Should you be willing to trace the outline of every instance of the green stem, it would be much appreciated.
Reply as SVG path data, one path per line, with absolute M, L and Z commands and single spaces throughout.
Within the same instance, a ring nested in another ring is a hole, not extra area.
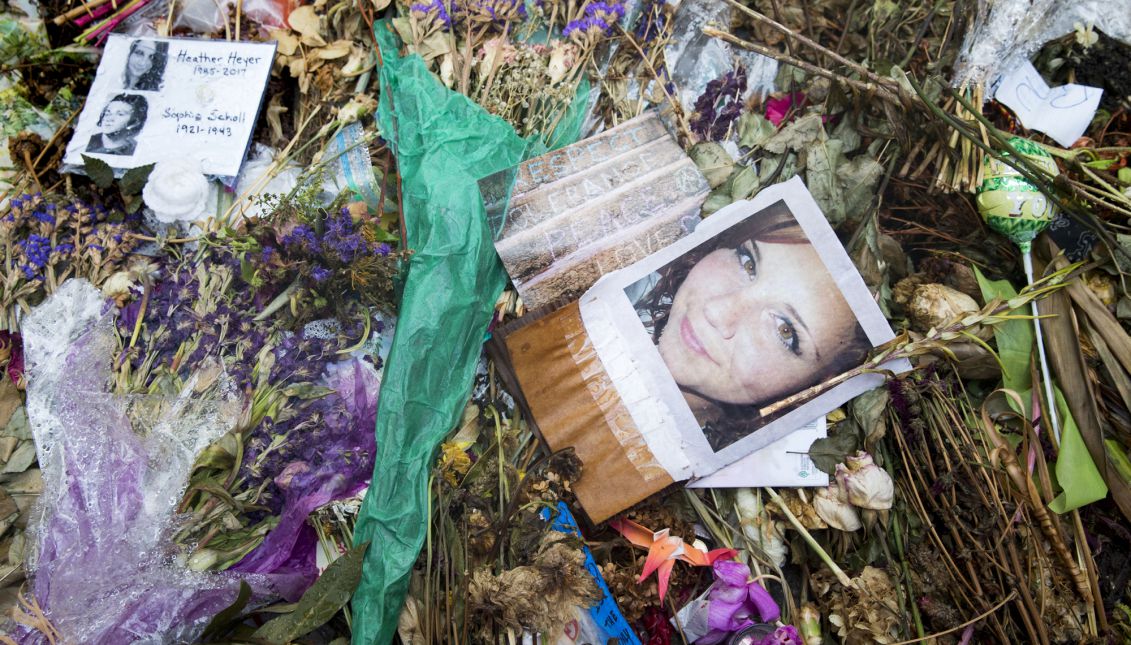
M 788 505 L 772 487 L 764 488 L 796 531 L 798 531 L 806 542 L 824 563 L 834 574 L 842 585 L 856 590 L 857 586 L 838 565 L 794 515 L 789 509 Z

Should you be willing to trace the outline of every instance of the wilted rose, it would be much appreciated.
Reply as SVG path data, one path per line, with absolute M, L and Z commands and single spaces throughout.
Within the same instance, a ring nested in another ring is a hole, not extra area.
M 836 470 L 836 480 L 844 491 L 850 503 L 860 508 L 874 510 L 888 510 L 892 506 L 894 494 L 894 483 L 887 472 L 875 464 L 870 454 L 859 450 L 856 455 L 847 457 L 844 464 L 838 464 Z
M 814 508 L 817 514 L 825 523 L 834 528 L 849 532 L 858 530 L 863 526 L 856 508 L 849 503 L 847 496 L 835 480 L 826 488 L 816 490 L 813 503 Z

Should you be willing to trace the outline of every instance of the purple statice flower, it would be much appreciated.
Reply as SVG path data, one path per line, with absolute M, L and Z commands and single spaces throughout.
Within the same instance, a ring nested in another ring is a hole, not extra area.
M 305 224 L 299 224 L 289 233 L 282 238 L 282 244 L 289 252 L 298 249 L 311 253 L 317 253 L 319 248 L 318 240 L 313 229 L 309 226 Z
M 272 246 L 264 246 L 261 252 L 261 261 L 266 264 L 269 264 L 275 257 L 277 253 L 276 249 Z
M 745 68 L 739 67 L 720 78 L 710 81 L 704 92 L 697 100 L 695 104 L 696 117 L 690 123 L 691 130 L 705 141 L 719 141 L 726 137 L 732 125 L 742 113 L 743 107 L 742 98 L 747 88 L 747 78 Z
M 424 20 L 432 16 L 442 22 L 445 28 L 450 28 L 452 25 L 452 20 L 445 4 L 445 0 L 432 0 L 429 2 L 418 2 L 410 5 L 410 9 L 418 20 Z M 453 10 L 457 10 L 458 8 L 454 0 L 449 0 Z
M 53 252 L 61 254 L 70 254 L 74 249 L 74 244 L 70 243 L 64 243 L 58 245 L 54 247 Z
M 38 268 L 43 268 L 48 263 L 52 248 L 51 242 L 48 238 L 35 234 L 31 234 L 28 238 L 20 243 L 20 245 L 24 252 L 30 264 Z
M 311 278 L 317 283 L 323 283 L 331 277 L 332 271 L 324 267 L 317 265 L 315 265 L 311 272 Z
M 708 595 L 707 624 L 711 631 L 696 641 L 697 645 L 712 645 L 723 641 L 729 634 L 757 624 L 752 617 L 757 615 L 762 623 L 771 623 L 780 619 L 780 609 L 768 591 L 752 578 L 749 568 L 743 563 L 732 560 L 716 560 L 712 566 L 716 579 Z
M 643 45 L 652 41 L 665 29 L 667 18 L 664 10 L 665 0 L 646 0 L 636 27 L 634 31 L 634 38 L 639 44 Z

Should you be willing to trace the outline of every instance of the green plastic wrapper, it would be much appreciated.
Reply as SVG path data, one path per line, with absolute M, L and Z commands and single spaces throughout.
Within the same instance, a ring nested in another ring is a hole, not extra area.
M 365 556 L 362 580 L 352 599 L 353 644 L 389 643 L 395 631 L 414 563 L 424 542 L 428 521 L 428 477 L 436 446 L 460 420 L 494 305 L 506 282 L 506 273 L 494 250 L 478 180 L 507 170 L 547 149 L 535 136 L 529 141 L 518 136 L 509 124 L 437 81 L 419 56 L 398 57 L 397 39 L 385 21 L 377 25 L 376 34 L 382 57 L 377 118 L 382 134 L 397 158 L 402 180 L 402 200 L 408 244 L 412 250 L 394 340 L 385 368 L 376 422 L 377 453 L 373 477 L 359 514 L 354 537 L 355 544 L 372 542 Z M 571 143 L 578 135 L 581 114 L 573 111 L 565 116 L 556 145 Z

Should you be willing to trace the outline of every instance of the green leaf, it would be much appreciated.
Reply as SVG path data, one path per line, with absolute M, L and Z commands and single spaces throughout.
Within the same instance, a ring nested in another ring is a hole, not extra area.
M 730 196 L 733 200 L 737 201 L 749 199 L 760 190 L 760 184 L 758 173 L 753 166 L 743 166 L 730 180 Z
M 823 136 L 804 149 L 804 163 L 806 167 L 806 185 L 828 220 L 834 228 L 843 223 L 847 215 L 841 185 L 837 177 L 837 171 L 844 160 L 841 141 L 829 140 Z
M 84 173 L 100 188 L 105 189 L 110 187 L 114 180 L 114 173 L 112 168 L 105 162 L 99 159 L 86 155 L 82 155 L 84 163 Z
M 1056 480 L 1061 490 L 1060 494 L 1049 503 L 1049 508 L 1057 513 L 1064 513 L 1104 498 L 1108 493 L 1107 485 L 1091 457 L 1083 438 L 1059 389 L 1054 387 L 1057 408 L 1061 422 L 1061 439 L 1055 467 Z
M 137 195 L 142 191 L 155 164 L 148 164 L 127 170 L 119 182 L 120 189 L 124 195 Z
M 811 446 L 808 455 L 818 469 L 827 474 L 834 475 L 837 464 L 844 462 L 847 456 L 855 453 L 860 448 L 857 433 L 849 431 L 846 428 L 829 437 L 815 440 Z
M 363 558 L 369 543 L 367 542 L 352 549 L 329 565 L 316 582 L 310 587 L 299 601 L 294 611 L 271 620 L 257 630 L 253 636 L 274 643 L 283 644 L 301 637 L 327 622 L 349 601 L 361 578 Z
M 251 588 L 245 581 L 241 580 L 237 597 L 232 604 L 215 615 L 205 628 L 201 636 L 202 640 L 206 642 L 220 635 L 229 629 L 232 623 L 238 619 L 246 606 L 251 596 Z
M 702 207 L 702 215 L 706 217 L 729 205 L 734 201 L 729 191 L 726 186 L 720 186 L 712 191 L 707 197 Z
M 1126 184 L 1131 184 L 1131 167 L 1122 167 L 1117 172 L 1117 178 L 1121 183 Z
M 747 148 L 756 148 L 772 137 L 776 132 L 776 128 L 770 121 L 760 114 L 748 112 L 741 115 L 737 123 L 738 142 L 740 146 Z
M 1030 359 L 1034 340 L 1032 320 L 1026 319 L 1016 319 L 995 325 L 993 329 L 998 348 L 998 355 L 1003 368 L 1003 387 L 1016 392 L 1024 392 L 1031 388 Z M 974 269 L 984 300 L 988 302 L 997 299 L 1008 301 L 1017 295 L 1012 285 L 1006 280 L 992 281 L 987 279 L 975 265 Z M 1011 313 L 1030 314 L 1029 310 Z
M 1089 162 L 1085 162 L 1084 165 L 1095 169 L 1106 170 L 1118 162 L 1118 159 L 1099 159 Z
M 735 163 L 731 156 L 720 144 L 712 142 L 700 142 L 692 147 L 689 152 L 690 157 L 707 180 L 711 188 L 715 188 L 723 184 L 730 175 Z

